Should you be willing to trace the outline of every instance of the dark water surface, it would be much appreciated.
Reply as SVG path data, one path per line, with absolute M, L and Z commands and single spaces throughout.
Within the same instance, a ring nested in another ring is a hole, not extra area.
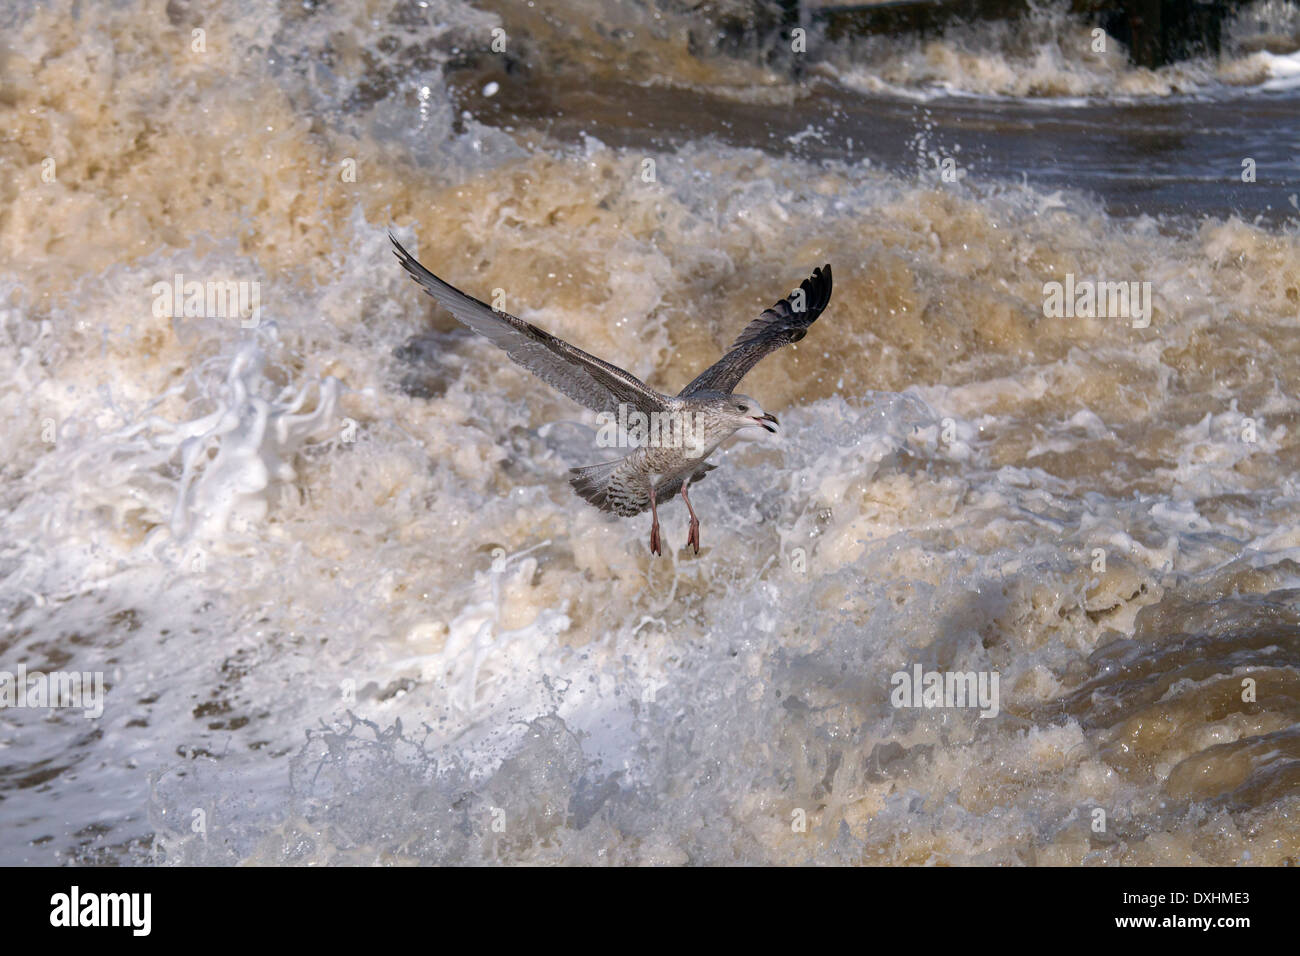
M 521 125 L 541 130 L 563 141 L 576 141 L 584 132 L 618 148 L 671 149 L 706 136 L 729 146 L 760 148 L 778 155 L 874 164 L 904 174 L 952 155 L 966 176 L 1028 183 L 1042 189 L 1077 188 L 1101 198 L 1108 213 L 1119 216 L 1238 217 L 1271 225 L 1300 218 L 1294 199 L 1300 190 L 1300 91 L 1230 91 L 1216 96 L 1127 103 L 944 97 L 925 100 L 857 93 L 818 80 L 792 104 L 750 103 L 724 99 L 705 91 L 675 87 L 583 82 L 564 76 L 547 79 L 532 75 L 527 78 L 499 77 L 500 90 L 490 98 L 481 96 L 482 77 L 472 85 L 452 79 L 460 103 L 483 122 L 508 128 Z M 1254 159 L 1254 183 L 1242 182 L 1243 159 Z

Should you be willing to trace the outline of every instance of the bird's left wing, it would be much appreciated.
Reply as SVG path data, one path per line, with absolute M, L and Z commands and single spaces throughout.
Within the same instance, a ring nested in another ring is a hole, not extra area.
M 679 397 L 687 397 L 703 390 L 717 390 L 730 393 L 747 373 L 765 356 L 787 344 L 799 341 L 829 303 L 832 289 L 831 265 L 827 264 L 803 281 L 798 290 L 765 311 L 745 328 L 731 348 L 721 359 L 698 376 L 679 393 Z
M 503 349 L 511 359 L 580 404 L 597 411 L 617 412 L 620 404 L 629 404 L 647 413 L 664 409 L 669 399 L 626 371 L 591 355 L 515 316 L 498 311 L 453 287 L 428 271 L 390 234 L 398 261 L 418 284 L 462 323 Z

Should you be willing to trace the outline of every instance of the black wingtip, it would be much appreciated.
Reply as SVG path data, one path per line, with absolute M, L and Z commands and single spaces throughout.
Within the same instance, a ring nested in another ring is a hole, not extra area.
M 806 310 L 812 313 L 814 320 L 826 307 L 829 303 L 833 286 L 832 272 L 830 264 L 826 263 L 821 267 L 815 267 L 811 275 L 801 284 L 801 288 L 810 299 L 806 304 Z
M 822 300 L 819 305 L 819 311 L 824 309 L 829 303 L 833 286 L 832 272 L 830 263 L 826 263 L 818 272 L 824 289 L 824 293 L 821 298 Z
M 437 282 L 443 282 L 434 276 L 400 243 L 390 229 L 387 234 L 393 246 L 393 252 L 399 263 L 412 279 L 432 293 L 427 287 L 427 280 L 431 279 Z

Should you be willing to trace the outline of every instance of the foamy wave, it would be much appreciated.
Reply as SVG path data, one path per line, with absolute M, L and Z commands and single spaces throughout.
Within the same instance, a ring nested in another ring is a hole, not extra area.
M 1292 51 L 1300 44 L 1297 7 L 1289 3 L 1269 0 L 1245 9 L 1225 28 L 1224 52 L 1220 58 L 1195 57 L 1153 70 L 1131 66 L 1124 46 L 1110 37 L 1103 38 L 1104 48 L 1098 51 L 1094 25 L 1075 18 L 1063 4 L 1039 4 L 1022 20 L 953 26 L 939 39 L 869 37 L 843 46 L 816 69 L 852 90 L 927 100 L 945 95 L 1041 99 L 1080 104 L 1100 98 L 1122 100 L 1207 95 L 1231 89 L 1286 89 L 1293 72 L 1292 55 L 1260 50 L 1261 42 Z
M 4 710 L 0 851 L 9 862 L 380 863 L 1279 863 L 1296 856 L 1294 785 L 1276 758 L 1294 746 L 1297 522 L 1296 345 L 1300 233 L 1234 218 L 1186 223 L 1114 218 L 1088 197 L 969 177 L 950 183 L 834 161 L 810 162 L 700 139 L 675 148 L 562 147 L 456 116 L 437 55 L 425 62 L 416 42 L 388 61 L 402 12 L 373 27 L 348 9 L 295 12 L 249 3 L 251 39 L 322 51 L 335 26 L 375 56 L 336 63 L 337 83 L 306 92 L 312 57 L 195 60 L 152 7 L 33 11 L 22 44 L 1 59 L 6 160 L 33 171 L 63 135 L 57 180 L 5 194 L 0 411 L 11 439 L 0 482 L 0 592 L 5 658 L 106 672 L 106 711 L 95 734 L 57 713 Z M 736 444 L 695 496 L 705 551 L 685 550 L 685 509 L 664 505 L 665 555 L 647 554 L 645 521 L 613 521 L 572 496 L 566 469 L 587 462 L 590 417 L 427 304 L 390 258 L 390 226 L 442 274 L 480 297 L 501 288 L 511 309 L 674 391 L 814 264 L 835 264 L 836 297 L 806 338 L 756 367 L 744 386 L 782 416 L 784 439 Z M 253 332 L 229 317 L 163 317 L 150 308 L 150 284 L 174 274 L 265 278 L 268 323 Z M 1001 675 L 1001 716 L 894 706 L 890 675 L 913 666 Z M 1114 316 L 1046 317 L 1043 285 L 1064 275 L 1151 281 L 1156 309 L 1146 329 Z M 1097 835 L 1079 811 L 1102 804 L 1123 817 L 1123 830 Z M 1238 707 L 1243 673 L 1260 680 L 1258 706 Z

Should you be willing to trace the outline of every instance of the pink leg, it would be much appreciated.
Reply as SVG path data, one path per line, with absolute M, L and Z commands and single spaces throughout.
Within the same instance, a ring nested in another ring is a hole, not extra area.
M 650 537 L 650 548 L 653 554 L 662 555 L 659 526 L 653 482 L 650 487 L 650 503 L 652 514 L 652 525 Z
M 699 521 L 689 500 L 687 493 L 687 488 L 689 480 L 683 482 L 681 489 L 681 493 L 690 514 L 690 524 L 688 536 L 688 543 L 693 547 L 695 555 L 698 555 L 700 546 L 699 539 Z

